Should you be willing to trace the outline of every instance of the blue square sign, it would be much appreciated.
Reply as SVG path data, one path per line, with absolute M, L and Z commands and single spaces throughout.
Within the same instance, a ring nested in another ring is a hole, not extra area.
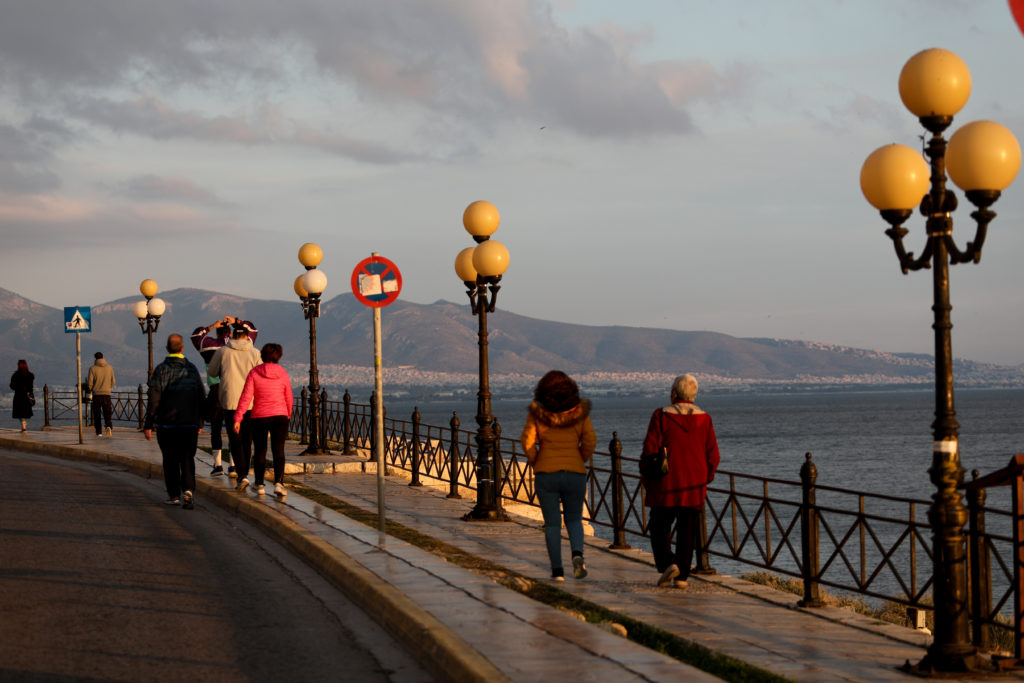
M 90 307 L 76 306 L 78 307 L 64 307 L 64 317 L 65 333 L 87 333 L 91 332 L 91 311 Z

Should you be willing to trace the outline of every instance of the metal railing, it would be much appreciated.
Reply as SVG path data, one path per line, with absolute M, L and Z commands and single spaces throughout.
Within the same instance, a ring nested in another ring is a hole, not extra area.
M 931 501 L 878 494 L 817 484 L 818 471 L 809 452 L 799 467 L 797 480 L 784 480 L 721 470 L 708 487 L 696 572 L 713 573 L 711 557 L 763 569 L 802 581 L 803 595 L 799 605 L 820 606 L 823 587 L 929 611 L 933 561 L 930 526 L 926 517 Z M 970 612 L 975 646 L 988 647 L 996 630 L 1011 631 L 1021 648 L 1021 604 L 1024 572 L 1017 558 L 1024 558 L 1024 455 L 1020 458 L 1012 506 L 985 506 L 991 476 L 968 485 L 969 519 Z M 406 420 L 384 416 L 384 452 L 386 467 L 408 471 L 415 487 L 426 477 L 448 488 L 448 497 L 462 497 L 461 489 L 475 490 L 475 431 L 463 429 L 455 413 L 447 426 L 423 424 L 417 410 Z M 606 451 L 596 451 L 588 469 L 585 519 L 611 541 L 611 548 L 628 548 L 630 538 L 648 537 L 647 517 L 638 458 L 624 456 L 615 432 Z M 374 447 L 374 403 L 355 404 L 346 390 L 342 401 L 331 401 L 325 389 L 320 394 L 320 444 L 350 454 L 372 455 Z M 515 504 L 539 507 L 532 473 L 518 440 L 503 437 L 496 419 L 498 506 Z M 47 422 L 78 416 L 75 392 L 50 392 L 44 387 Z M 142 421 L 144 397 L 140 386 L 138 393 L 120 392 L 116 400 L 115 420 Z M 304 389 L 296 398 L 289 431 L 303 442 L 308 442 L 307 393 Z

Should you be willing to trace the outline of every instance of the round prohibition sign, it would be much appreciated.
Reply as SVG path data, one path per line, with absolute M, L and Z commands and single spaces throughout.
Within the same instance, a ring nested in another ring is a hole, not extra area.
M 351 278 L 351 288 L 357 299 L 366 306 L 377 308 L 387 306 L 398 298 L 402 285 L 402 278 L 399 269 L 392 261 L 378 255 L 373 255 L 359 262 L 354 269 Z

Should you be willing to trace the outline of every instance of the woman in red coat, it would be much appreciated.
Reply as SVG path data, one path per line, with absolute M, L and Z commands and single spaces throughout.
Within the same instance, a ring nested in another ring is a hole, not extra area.
M 698 389 L 697 379 L 688 374 L 676 378 L 671 389 L 671 404 L 653 412 L 643 446 L 642 457 L 658 453 L 662 446 L 668 447 L 669 472 L 661 479 L 644 479 L 647 505 L 650 509 L 648 529 L 656 566 L 661 574 L 657 586 L 686 587 L 694 551 L 699 540 L 699 521 L 705 498 L 707 484 L 712 481 L 720 461 L 718 445 L 711 417 L 693 403 Z M 676 553 L 671 551 L 671 530 L 674 522 L 676 527 Z

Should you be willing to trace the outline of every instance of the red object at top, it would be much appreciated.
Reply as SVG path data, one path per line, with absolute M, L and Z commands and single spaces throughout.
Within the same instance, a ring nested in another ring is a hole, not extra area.
M 1024 33 L 1024 0 L 1009 0 L 1009 6 L 1019 29 Z

